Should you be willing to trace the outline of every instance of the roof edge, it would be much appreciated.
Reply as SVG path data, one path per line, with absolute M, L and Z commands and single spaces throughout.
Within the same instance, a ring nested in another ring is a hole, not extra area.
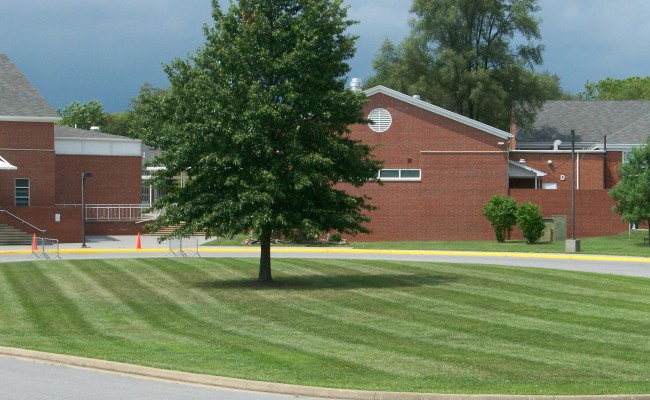
M 380 85 L 363 91 L 369 97 L 376 94 L 384 94 L 399 100 L 418 107 L 441 116 L 472 127 L 493 135 L 503 139 L 511 139 L 514 135 L 499 129 L 448 110 L 424 101 Z
M 542 177 L 547 175 L 546 173 L 540 170 L 533 168 L 521 163 L 511 160 L 509 160 L 509 165 L 510 165 L 517 168 L 523 169 L 529 172 L 536 174 L 537 177 Z
M 6 116 L 0 115 L 0 122 L 41 122 L 54 123 L 60 120 L 62 117 L 41 117 L 19 116 Z
M 54 140 L 57 141 L 74 141 L 99 142 L 103 141 L 114 142 L 140 143 L 142 143 L 141 139 L 130 138 L 126 137 L 101 137 L 97 138 L 87 137 L 68 137 L 62 136 L 60 137 L 55 137 Z

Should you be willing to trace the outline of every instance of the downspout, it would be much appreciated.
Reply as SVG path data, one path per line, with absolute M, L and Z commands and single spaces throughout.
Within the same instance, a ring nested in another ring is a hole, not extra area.
M 576 157 L 576 172 L 575 170 L 576 176 L 576 190 L 579 190 L 580 188 L 580 158 L 577 154 Z
M 608 166 L 607 145 L 607 137 L 605 134 L 604 139 L 604 144 L 603 173 L 603 189 L 607 190 L 607 178 Z
M 506 173 L 507 181 L 507 195 L 510 196 L 510 190 L 509 169 L 510 151 L 516 150 L 516 129 L 514 109 L 513 107 L 511 110 L 510 133 L 512 136 L 508 143 L 508 147 L 506 151 L 507 158 L 506 162 L 507 174 Z

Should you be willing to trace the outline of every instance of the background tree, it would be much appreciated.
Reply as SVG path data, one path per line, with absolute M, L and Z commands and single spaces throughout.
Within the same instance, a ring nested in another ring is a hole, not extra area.
M 516 214 L 516 222 L 528 244 L 534 244 L 542 237 L 545 227 L 543 214 L 539 206 L 527 201 L 518 206 Z
M 57 110 L 57 113 L 62 117 L 56 124 L 64 126 L 75 127 L 79 129 L 84 129 L 88 130 L 92 126 L 103 127 L 106 123 L 109 115 L 104 111 L 103 106 L 98 100 L 92 100 L 84 104 L 75 101 L 67 105 L 62 109 Z
M 108 133 L 116 135 L 125 136 L 129 137 L 133 135 L 133 123 L 134 115 L 133 111 L 130 110 L 125 112 L 121 113 L 108 114 L 106 120 L 105 124 L 101 128 L 102 132 Z
M 181 236 L 200 230 L 211 236 L 230 236 L 252 229 L 258 231 L 261 244 L 259 281 L 272 281 L 270 247 L 271 235 L 275 232 L 290 234 L 293 229 L 318 229 L 353 233 L 368 231 L 363 225 L 369 218 L 363 213 L 371 208 L 364 197 L 351 196 L 343 190 L 341 183 L 359 187 L 376 178 L 380 163 L 371 156 L 371 148 L 347 137 L 349 124 L 366 123 L 361 112 L 366 96 L 344 89 L 349 68 L 346 60 L 353 56 L 356 38 L 345 33 L 353 22 L 346 20 L 347 13 L 340 0 L 242 0 L 231 3 L 228 13 L 222 13 L 217 1 L 212 2 L 215 26 L 205 28 L 206 44 L 187 60 L 178 59 L 165 67 L 171 85 L 165 93 L 144 90 L 134 103 L 143 127 L 140 134 L 147 144 L 158 146 L 163 152 L 155 162 L 167 166 L 155 179 L 161 182 L 184 172 L 190 176 L 184 188 L 171 191 L 154 204 L 154 208 L 166 210 L 156 222 L 157 227 L 187 223 L 173 234 Z
M 634 77 L 623 79 L 617 79 L 607 78 L 596 83 L 587 81 L 584 92 L 579 92 L 578 97 L 582 100 L 650 100 L 650 76 L 648 77 Z
M 414 0 L 411 10 L 415 15 L 410 36 L 398 47 L 386 41 L 374 61 L 375 76 L 368 80 L 368 86 L 380 84 L 411 94 L 419 94 L 425 100 L 458 113 L 503 129 L 508 129 L 513 111 L 518 126 L 527 126 L 531 124 L 537 111 L 545 101 L 562 95 L 558 77 L 547 73 L 537 73 L 532 68 L 542 63 L 542 46 L 535 42 L 541 38 L 538 19 L 533 14 L 538 11 L 537 0 Z
M 633 149 L 627 163 L 622 164 L 618 172 L 621 181 L 608 192 L 617 203 L 613 210 L 621 215 L 621 220 L 631 223 L 650 223 L 650 137 L 642 147 Z
M 498 242 L 504 242 L 512 230 L 516 223 L 517 208 L 517 204 L 515 200 L 507 196 L 499 195 L 493 195 L 490 199 L 484 206 L 481 211 L 481 213 L 491 224 L 495 232 L 496 238 Z

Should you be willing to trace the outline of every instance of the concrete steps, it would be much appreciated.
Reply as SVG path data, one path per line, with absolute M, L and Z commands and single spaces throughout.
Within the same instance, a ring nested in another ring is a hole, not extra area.
M 149 235 L 154 236 L 162 236 L 167 235 L 173 232 L 177 229 L 183 225 L 176 225 L 174 226 L 169 226 L 163 227 L 156 232 L 154 233 L 149 234 Z M 204 233 L 200 232 L 197 232 L 192 235 L 194 236 L 204 236 Z
M 31 245 L 33 236 L 28 233 L 22 231 L 11 226 L 4 224 L 0 224 L 0 245 Z

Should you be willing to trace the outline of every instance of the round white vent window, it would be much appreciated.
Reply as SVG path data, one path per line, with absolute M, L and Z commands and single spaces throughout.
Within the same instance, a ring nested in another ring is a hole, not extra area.
M 386 109 L 378 108 L 371 111 L 368 117 L 368 119 L 372 121 L 369 126 L 373 131 L 379 133 L 387 131 L 390 127 L 392 123 L 392 116 Z

